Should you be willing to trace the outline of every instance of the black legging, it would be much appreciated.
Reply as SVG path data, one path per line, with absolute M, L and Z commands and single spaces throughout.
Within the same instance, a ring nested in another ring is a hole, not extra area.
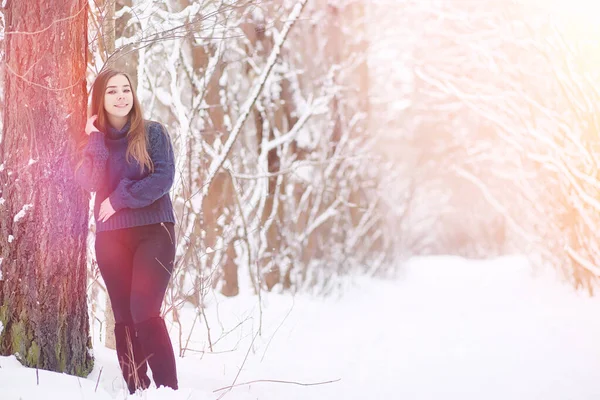
M 130 228 L 99 232 L 96 237 L 95 248 L 98 266 L 108 291 L 116 323 L 139 323 L 149 319 L 160 316 L 160 310 L 173 268 L 176 242 L 173 223 L 161 223 L 149 225 L 139 226 Z
M 162 303 L 173 270 L 176 245 L 174 223 L 159 223 L 110 231 L 99 232 L 96 237 L 95 248 L 98 265 L 109 295 L 115 319 L 115 339 L 118 361 L 130 393 L 149 387 L 150 381 L 146 373 L 148 364 L 152 370 L 152 374 L 157 387 L 166 386 L 174 389 L 178 387 L 174 353 L 167 329 L 160 313 Z

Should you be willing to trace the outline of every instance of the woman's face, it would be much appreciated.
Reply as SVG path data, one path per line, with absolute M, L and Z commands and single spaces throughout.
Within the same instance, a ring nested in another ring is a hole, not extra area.
M 127 116 L 133 107 L 133 96 L 132 89 L 128 80 L 124 75 L 116 75 L 108 80 L 104 96 L 104 108 L 108 115 L 111 117 L 119 119 Z

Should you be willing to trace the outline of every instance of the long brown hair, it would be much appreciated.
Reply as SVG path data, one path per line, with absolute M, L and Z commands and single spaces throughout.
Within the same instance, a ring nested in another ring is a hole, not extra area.
M 126 152 L 126 158 L 129 163 L 132 156 L 140 164 L 142 172 L 145 166 L 152 172 L 154 171 L 154 166 L 147 149 L 147 137 L 143 117 L 142 109 L 128 74 L 118 70 L 110 68 L 106 68 L 99 73 L 92 86 L 92 90 L 90 114 L 98 116 L 94 124 L 101 132 L 107 133 L 109 126 L 108 119 L 104 106 L 104 100 L 106 88 L 109 80 L 116 75 L 122 75 L 126 77 L 129 82 L 131 88 L 133 100 L 132 108 L 128 116 L 130 124 L 127 134 L 128 138 L 128 144 Z M 78 146 L 79 155 L 89 139 L 90 138 L 86 136 Z M 76 168 L 78 169 L 84 161 L 81 156 Z

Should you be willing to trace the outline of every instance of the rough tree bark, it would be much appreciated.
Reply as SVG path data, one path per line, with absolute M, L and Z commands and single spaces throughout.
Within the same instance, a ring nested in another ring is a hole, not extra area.
M 87 0 L 67 0 L 56 2 L 48 0 L 22 1 L 9 0 L 4 11 L 6 20 L 6 47 L 4 131 L 0 149 L 0 259 L 3 282 L 0 299 L 0 355 L 14 354 L 27 366 L 85 376 L 92 370 L 93 360 L 88 350 L 90 346 L 86 294 L 86 251 L 88 197 L 73 179 L 72 155 L 75 147 L 71 135 L 81 135 L 85 124 L 86 96 Z

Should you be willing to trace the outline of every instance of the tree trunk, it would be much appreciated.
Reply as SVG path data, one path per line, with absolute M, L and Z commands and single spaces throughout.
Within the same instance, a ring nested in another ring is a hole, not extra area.
M 99 37 L 100 47 L 100 51 L 105 61 L 115 53 L 115 0 L 99 0 L 98 4 L 100 9 L 104 10 L 104 18 Z M 105 305 L 105 322 L 104 326 L 105 330 L 105 347 L 116 351 L 116 341 L 114 332 L 115 324 L 114 314 L 110 300 L 107 294 Z
M 220 171 L 216 176 L 202 204 L 202 219 L 197 220 L 198 225 L 197 233 L 201 228 L 206 232 L 203 239 L 205 246 L 218 250 L 206 254 L 207 264 L 210 270 L 215 264 L 221 265 L 212 283 L 214 288 L 218 286 L 221 293 L 226 296 L 231 297 L 239 294 L 238 269 L 236 262 L 235 240 L 228 231 L 231 227 L 236 208 L 235 203 L 235 193 L 231 176 L 224 171 Z M 222 105 L 223 88 L 220 82 L 224 71 L 224 65 L 221 60 L 215 72 L 207 83 L 204 100 L 208 107 L 205 118 L 206 124 L 212 134 L 206 135 L 204 139 L 208 145 L 213 146 L 217 138 L 224 144 L 228 138 L 228 133 L 225 123 L 225 113 Z M 206 68 L 209 58 L 203 56 L 202 52 L 196 51 L 194 60 L 195 68 Z M 208 171 L 211 160 L 208 158 L 203 159 L 204 167 Z M 205 53 L 214 56 L 215 49 L 209 47 Z M 199 280 L 196 284 L 197 289 L 201 289 L 202 285 Z M 221 224 L 217 221 L 224 216 L 226 218 Z M 198 187 L 204 186 L 202 181 L 197 182 Z M 199 176 L 203 176 L 202 171 Z
M 66 0 L 62 1 L 38 0 L 34 1 L 8 1 L 5 11 L 6 23 L 6 56 L 4 133 L 0 149 L 0 255 L 3 284 L 0 296 L 0 354 L 14 354 L 27 366 L 85 376 L 91 371 L 94 362 L 89 353 L 89 327 L 86 299 L 86 245 L 89 198 L 73 179 L 72 155 L 75 147 L 71 135 L 82 135 L 85 123 L 86 95 L 87 0 Z
M 103 58 L 106 62 L 105 67 L 110 67 L 115 68 L 128 74 L 131 79 L 134 90 L 137 90 L 137 80 L 138 52 L 134 51 L 126 55 L 115 54 L 115 42 L 117 38 L 124 37 L 131 37 L 139 27 L 137 23 L 128 27 L 129 20 L 133 17 L 130 13 L 124 13 L 119 19 L 115 21 L 115 10 L 118 5 L 118 11 L 125 6 L 129 7 L 133 7 L 133 0 L 119 0 L 117 5 L 117 0 L 97 0 L 98 8 L 104 12 L 103 22 L 99 36 L 99 49 Z M 115 338 L 114 334 L 115 324 L 114 314 L 110 300 L 107 295 L 105 309 L 105 347 L 115 350 L 116 346 Z
M 238 274 L 238 268 L 235 258 L 236 254 L 234 246 L 235 241 L 227 231 L 231 226 L 233 217 L 235 213 L 235 193 L 230 175 L 224 171 L 220 171 L 215 177 L 207 196 L 202 203 L 203 220 L 199 220 L 206 233 L 204 243 L 208 246 L 219 251 L 206 254 L 209 269 L 215 263 L 215 259 L 219 260 L 220 267 L 217 276 L 218 280 L 213 281 L 213 287 L 220 286 L 220 292 L 224 295 L 230 297 L 239 295 Z M 205 141 L 212 146 L 218 136 L 222 143 L 226 142 L 228 136 L 224 121 L 224 115 L 223 108 L 219 106 L 222 102 L 221 95 L 222 88 L 218 80 L 222 77 L 222 63 L 218 70 L 209 81 L 206 90 L 205 101 L 209 108 L 207 112 L 207 124 L 213 131 L 214 135 L 207 135 Z M 221 225 L 217 222 L 223 216 L 227 217 Z M 210 162 L 206 158 L 207 170 Z M 198 181 L 198 187 L 202 187 L 202 183 Z M 223 242 L 219 246 L 219 241 Z
M 109 66 L 125 72 L 131 77 L 133 89 L 137 92 L 138 82 L 138 72 L 139 55 L 138 50 L 134 51 L 132 47 L 127 47 L 116 53 L 115 40 L 123 37 L 127 38 L 131 38 L 141 27 L 139 23 L 130 23 L 130 20 L 136 17 L 130 13 L 124 13 L 120 18 L 115 21 L 108 27 L 114 31 L 105 33 L 106 37 L 112 39 L 110 50 L 111 50 Z M 125 6 L 133 9 L 138 4 L 134 4 L 133 0 L 120 0 L 116 3 L 115 0 L 106 0 L 111 7 L 110 14 L 113 19 L 115 15 L 115 11 L 119 11 Z
M 103 16 L 100 34 L 98 36 L 99 46 L 99 50 L 103 60 L 105 61 L 115 52 L 115 0 L 98 0 L 97 3 L 100 10 L 103 10 Z

